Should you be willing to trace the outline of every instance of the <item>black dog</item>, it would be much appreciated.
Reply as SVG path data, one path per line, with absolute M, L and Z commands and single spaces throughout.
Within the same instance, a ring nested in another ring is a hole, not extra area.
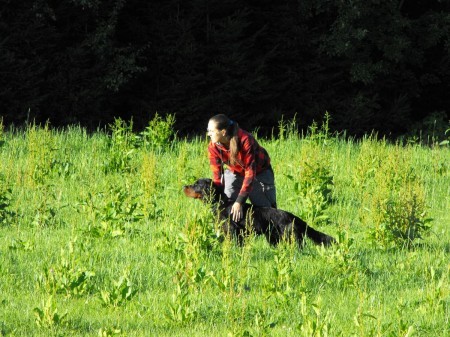
M 230 212 L 234 201 L 229 199 L 224 193 L 222 189 L 213 184 L 211 179 L 198 179 L 193 185 L 184 186 L 184 193 L 189 197 L 202 200 L 207 203 L 211 202 L 215 213 L 218 212 L 223 223 L 223 230 L 226 235 L 230 234 L 238 240 L 238 243 L 242 245 L 245 236 L 252 232 L 258 235 L 264 234 L 268 242 L 272 245 L 277 245 L 281 239 L 290 239 L 293 235 L 301 248 L 305 234 L 317 244 L 322 244 L 326 246 L 336 242 L 334 238 L 316 230 L 309 226 L 302 220 L 296 216 L 286 211 L 268 207 L 255 207 L 248 204 L 243 204 L 243 216 L 241 220 L 237 222 L 233 221 Z

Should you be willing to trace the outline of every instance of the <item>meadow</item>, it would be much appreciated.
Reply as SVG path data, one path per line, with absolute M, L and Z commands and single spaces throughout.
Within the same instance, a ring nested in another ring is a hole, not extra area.
M 450 336 L 450 211 L 450 148 L 448 144 L 423 146 L 416 142 L 395 143 L 369 135 L 357 140 L 329 133 L 327 125 L 312 125 L 306 134 L 297 133 L 295 121 L 281 121 L 271 138 L 257 140 L 270 152 L 276 179 L 278 207 L 299 215 L 314 227 L 337 238 L 338 244 L 329 248 L 316 246 L 309 241 L 301 248 L 288 241 L 272 248 L 262 237 L 249 236 L 241 248 L 221 232 L 219 221 L 207 205 L 184 196 L 182 187 L 200 177 L 210 177 L 206 148 L 208 140 L 206 136 L 180 140 L 172 129 L 173 115 L 165 119 L 156 116 L 142 133 L 133 132 L 131 123 L 118 120 L 106 130 L 92 133 L 75 126 L 59 130 L 31 124 L 21 129 L 5 129 L 0 122 L 0 336 L 332 336 Z

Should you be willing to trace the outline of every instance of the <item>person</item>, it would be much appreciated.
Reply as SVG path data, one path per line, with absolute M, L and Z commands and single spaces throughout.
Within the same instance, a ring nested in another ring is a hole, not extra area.
M 224 192 L 231 200 L 235 200 L 231 212 L 233 221 L 239 221 L 242 217 L 242 206 L 248 198 L 254 206 L 272 207 L 276 208 L 276 192 L 274 174 L 271 164 L 270 158 L 267 152 L 255 139 L 250 133 L 240 128 L 237 122 L 233 121 L 223 114 L 219 114 L 210 118 L 207 128 L 207 134 L 211 140 L 208 146 L 208 154 L 213 177 L 213 184 L 223 186 Z M 227 169 L 223 170 L 226 164 Z

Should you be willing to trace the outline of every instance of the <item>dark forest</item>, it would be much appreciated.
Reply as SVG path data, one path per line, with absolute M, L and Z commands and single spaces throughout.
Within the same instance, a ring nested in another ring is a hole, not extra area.
M 282 117 L 288 119 L 296 116 L 302 128 L 322 119 L 326 112 L 331 114 L 331 129 L 357 136 L 374 131 L 393 137 L 412 133 L 416 130 L 448 125 L 450 100 L 450 0 L 343 0 L 339 1 L 321 0 L 276 1 L 260 0 L 156 0 L 150 1 L 128 0 L 21 0 L 0 0 L 0 114 L 5 125 L 20 125 L 33 121 L 59 127 L 72 124 L 79 124 L 91 130 L 107 125 L 117 118 L 132 120 L 136 128 L 145 127 L 155 114 L 176 114 L 176 128 L 182 134 L 204 131 L 209 116 L 224 112 L 248 129 L 271 130 Z

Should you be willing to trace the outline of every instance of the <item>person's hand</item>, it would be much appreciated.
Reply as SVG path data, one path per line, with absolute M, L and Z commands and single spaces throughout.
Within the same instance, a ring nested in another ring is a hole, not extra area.
M 242 205 L 240 203 L 236 202 L 235 202 L 232 207 L 231 210 L 232 220 L 236 222 L 240 221 L 243 215 L 242 213 L 243 213 Z

